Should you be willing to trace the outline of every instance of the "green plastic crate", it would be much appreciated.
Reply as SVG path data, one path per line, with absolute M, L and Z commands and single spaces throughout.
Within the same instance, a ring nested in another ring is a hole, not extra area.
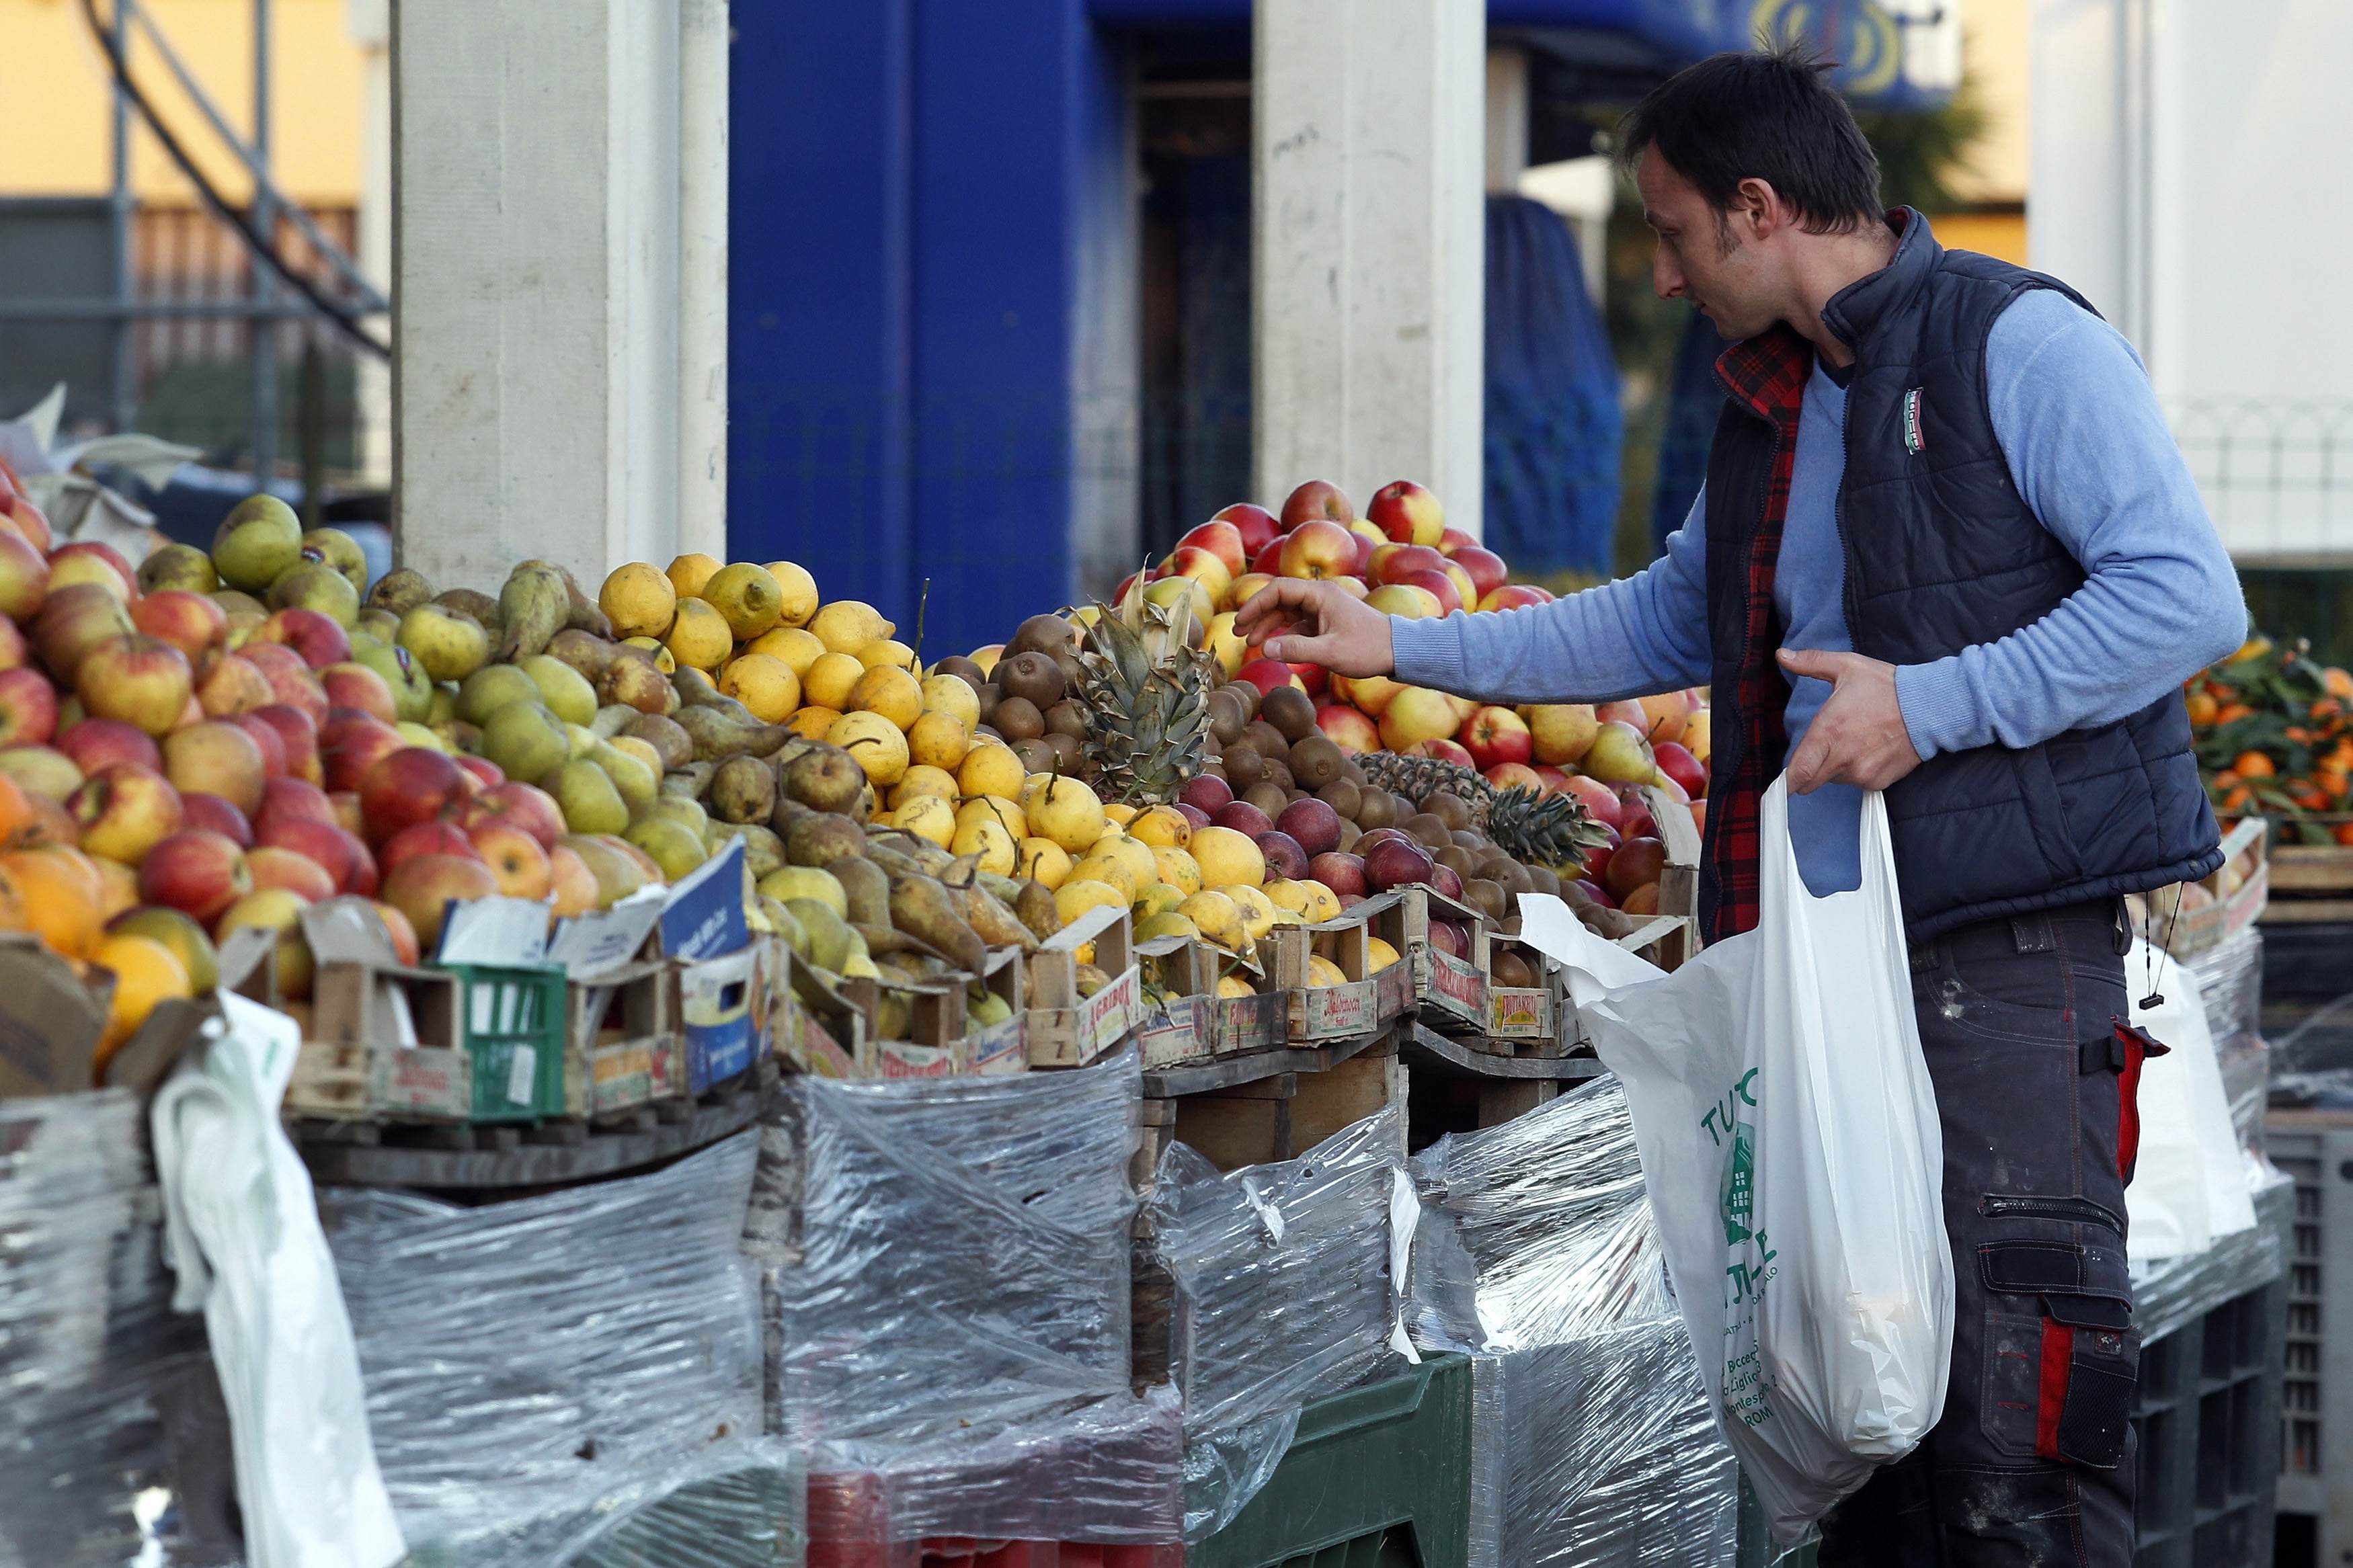
M 1468 1357 L 1435 1356 L 1403 1374 L 1312 1404 L 1303 1412 L 1293 1444 L 1267 1485 L 1227 1528 L 1187 1552 L 1187 1568 L 1463 1568 L 1469 1551 L 1472 1370 Z
M 565 1047 L 567 978 L 562 967 L 451 964 L 439 966 L 459 980 L 461 1034 L 473 1068 L 473 1121 L 478 1123 L 533 1121 L 565 1114 Z

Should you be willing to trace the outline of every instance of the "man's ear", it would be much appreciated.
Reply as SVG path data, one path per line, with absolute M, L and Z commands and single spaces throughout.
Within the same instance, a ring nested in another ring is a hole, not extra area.
M 1739 181 L 1730 205 L 1731 221 L 1746 239 L 1760 240 L 1769 237 L 1786 222 L 1786 215 L 1777 194 L 1769 183 L 1760 178 L 1749 177 Z

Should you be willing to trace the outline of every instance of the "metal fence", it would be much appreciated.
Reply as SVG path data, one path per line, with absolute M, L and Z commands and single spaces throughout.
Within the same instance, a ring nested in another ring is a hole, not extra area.
M 2174 433 L 2227 545 L 2242 563 L 2285 568 L 2353 568 L 2353 398 L 2210 397 L 2169 400 L 2167 410 Z

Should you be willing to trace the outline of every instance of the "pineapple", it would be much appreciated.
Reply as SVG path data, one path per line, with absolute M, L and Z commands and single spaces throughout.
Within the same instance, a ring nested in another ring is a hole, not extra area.
M 1105 799 L 1139 806 L 1170 802 L 1202 768 L 1209 720 L 1207 700 L 1214 663 L 1208 652 L 1190 647 L 1182 633 L 1187 608 L 1158 605 L 1133 594 L 1116 609 L 1100 606 L 1079 654 L 1081 696 L 1088 710 L 1086 751 L 1100 771 L 1096 785 Z
M 1376 752 L 1356 758 L 1370 784 L 1420 802 L 1440 790 L 1452 793 L 1470 807 L 1472 822 L 1506 853 L 1525 864 L 1556 868 L 1582 863 L 1583 848 L 1607 843 L 1607 833 L 1575 798 L 1560 795 L 1545 795 L 1521 787 L 1499 791 L 1476 772 L 1440 758 Z

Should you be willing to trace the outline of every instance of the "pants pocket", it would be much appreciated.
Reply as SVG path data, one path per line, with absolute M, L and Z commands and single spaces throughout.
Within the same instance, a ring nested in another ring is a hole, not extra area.
M 2139 1332 L 2132 1324 L 2128 1280 L 2122 1246 L 2024 1235 L 1988 1241 L 1977 1248 L 1980 1279 L 1989 1296 L 1982 1352 L 1980 1423 L 1985 1439 L 2000 1454 L 2059 1460 L 2096 1469 L 2115 1468 L 2126 1454 L 2129 1408 L 2137 1376 Z

